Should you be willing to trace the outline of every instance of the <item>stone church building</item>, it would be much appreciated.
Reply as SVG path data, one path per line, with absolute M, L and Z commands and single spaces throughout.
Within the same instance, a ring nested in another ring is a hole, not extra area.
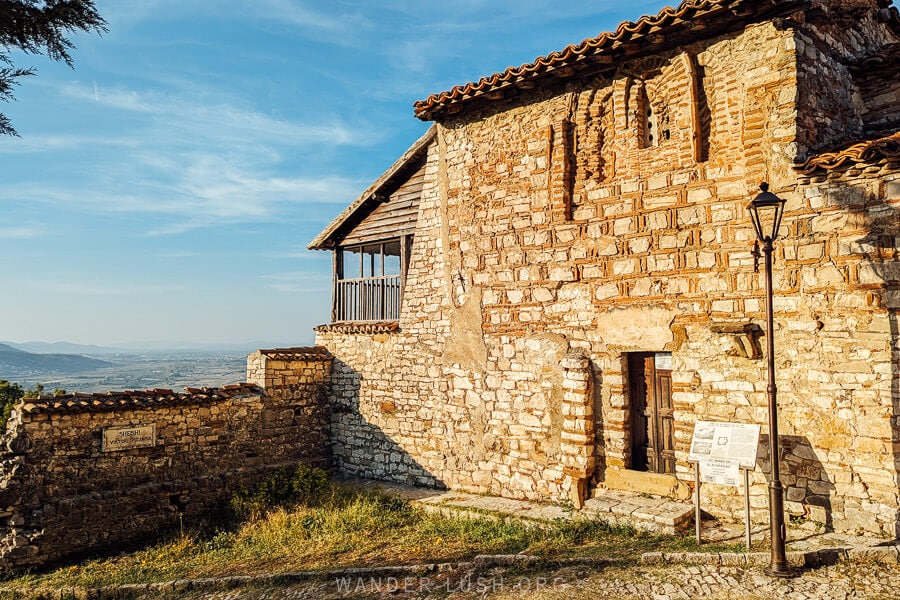
M 887 0 L 688 0 L 524 65 L 428 97 L 414 105 L 417 118 L 433 123 L 425 135 L 309 245 L 334 252 L 333 321 L 316 329 L 316 341 L 334 356 L 331 392 L 333 458 L 339 470 L 358 475 L 514 498 L 565 501 L 613 489 L 687 498 L 694 475 L 687 458 L 694 425 L 699 420 L 756 423 L 767 431 L 764 282 L 752 255 L 755 236 L 746 207 L 764 180 L 788 204 L 775 253 L 775 338 L 781 442 L 781 470 L 788 512 L 842 530 L 897 536 L 900 517 L 900 16 Z M 704 485 L 703 507 L 717 515 L 739 517 L 744 501 L 736 488 Z M 758 515 L 767 509 L 768 439 L 763 435 L 750 498 Z

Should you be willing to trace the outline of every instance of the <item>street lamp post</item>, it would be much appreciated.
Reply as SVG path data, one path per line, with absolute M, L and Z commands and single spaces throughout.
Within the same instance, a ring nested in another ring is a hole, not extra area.
M 767 327 L 766 331 L 768 378 L 767 394 L 768 398 L 771 476 L 769 484 L 769 499 L 771 543 L 771 561 L 765 573 L 778 577 L 791 577 L 792 573 L 786 557 L 785 545 L 786 531 L 784 515 L 783 488 L 780 477 L 777 413 L 777 387 L 775 381 L 772 274 L 774 242 L 778 235 L 786 202 L 770 192 L 767 182 L 760 185 L 761 191 L 747 207 L 752 219 L 757 239 L 754 249 L 755 270 L 758 270 L 759 250 L 759 243 L 762 243 L 762 251 L 765 261 L 766 311 Z

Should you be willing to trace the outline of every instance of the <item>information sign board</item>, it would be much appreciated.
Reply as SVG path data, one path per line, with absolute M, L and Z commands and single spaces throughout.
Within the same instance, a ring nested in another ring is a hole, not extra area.
M 128 427 L 118 428 L 107 428 L 102 431 L 102 451 L 107 452 L 137 448 L 154 447 L 156 444 L 156 430 L 155 423 L 147 426 Z
M 698 421 L 695 426 L 688 460 L 695 463 L 695 527 L 697 544 L 701 542 L 701 522 L 700 493 L 701 483 L 712 483 L 740 488 L 740 469 L 744 469 L 744 481 L 746 536 L 746 548 L 751 548 L 749 471 L 755 468 L 759 439 L 760 426 L 756 424 Z
M 713 458 L 700 461 L 700 478 L 703 483 L 711 483 L 735 487 L 740 487 L 740 464 L 736 461 L 724 459 L 716 459 Z
M 698 421 L 695 426 L 688 461 L 702 463 L 714 459 L 736 462 L 742 468 L 751 469 L 755 468 L 759 440 L 760 426 L 756 424 L 749 424 L 718 422 Z

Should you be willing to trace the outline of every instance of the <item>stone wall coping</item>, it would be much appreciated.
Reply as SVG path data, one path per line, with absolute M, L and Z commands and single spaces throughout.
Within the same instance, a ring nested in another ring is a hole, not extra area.
M 313 346 L 309 347 L 298 347 L 267 349 L 261 349 L 257 351 L 268 358 L 276 360 L 293 360 L 316 361 L 331 361 L 335 357 L 323 346 Z
M 315 332 L 335 332 L 339 333 L 364 334 L 395 333 L 400 330 L 398 321 L 387 321 L 385 322 L 339 322 L 321 325 L 315 328 Z
M 155 408 L 174 405 L 193 404 L 230 399 L 262 394 L 264 390 L 255 384 L 240 383 L 216 388 L 184 388 L 185 392 L 175 392 L 170 389 L 156 389 L 140 391 L 112 391 L 104 393 L 76 393 L 59 396 L 43 396 L 25 401 L 20 410 L 22 414 L 96 412 L 107 412 L 121 410 L 132 410 L 136 408 Z

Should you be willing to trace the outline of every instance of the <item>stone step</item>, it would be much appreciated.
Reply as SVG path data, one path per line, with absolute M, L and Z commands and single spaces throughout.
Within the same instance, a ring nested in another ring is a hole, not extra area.
M 476 516 L 500 517 L 507 516 L 541 522 L 550 522 L 561 519 L 598 518 L 616 526 L 630 526 L 639 530 L 671 535 L 685 533 L 693 528 L 693 506 L 688 503 L 678 502 L 670 499 L 630 492 L 610 491 L 598 491 L 594 497 L 586 501 L 581 511 L 565 506 L 459 492 L 410 487 L 384 482 L 365 482 L 410 501 L 428 510 L 451 514 L 466 514 Z
M 582 513 L 597 517 L 615 525 L 627 525 L 639 530 L 672 535 L 685 533 L 693 529 L 693 517 L 694 509 L 692 504 L 659 497 L 619 491 L 606 490 L 597 492 L 594 497 L 586 501 Z

